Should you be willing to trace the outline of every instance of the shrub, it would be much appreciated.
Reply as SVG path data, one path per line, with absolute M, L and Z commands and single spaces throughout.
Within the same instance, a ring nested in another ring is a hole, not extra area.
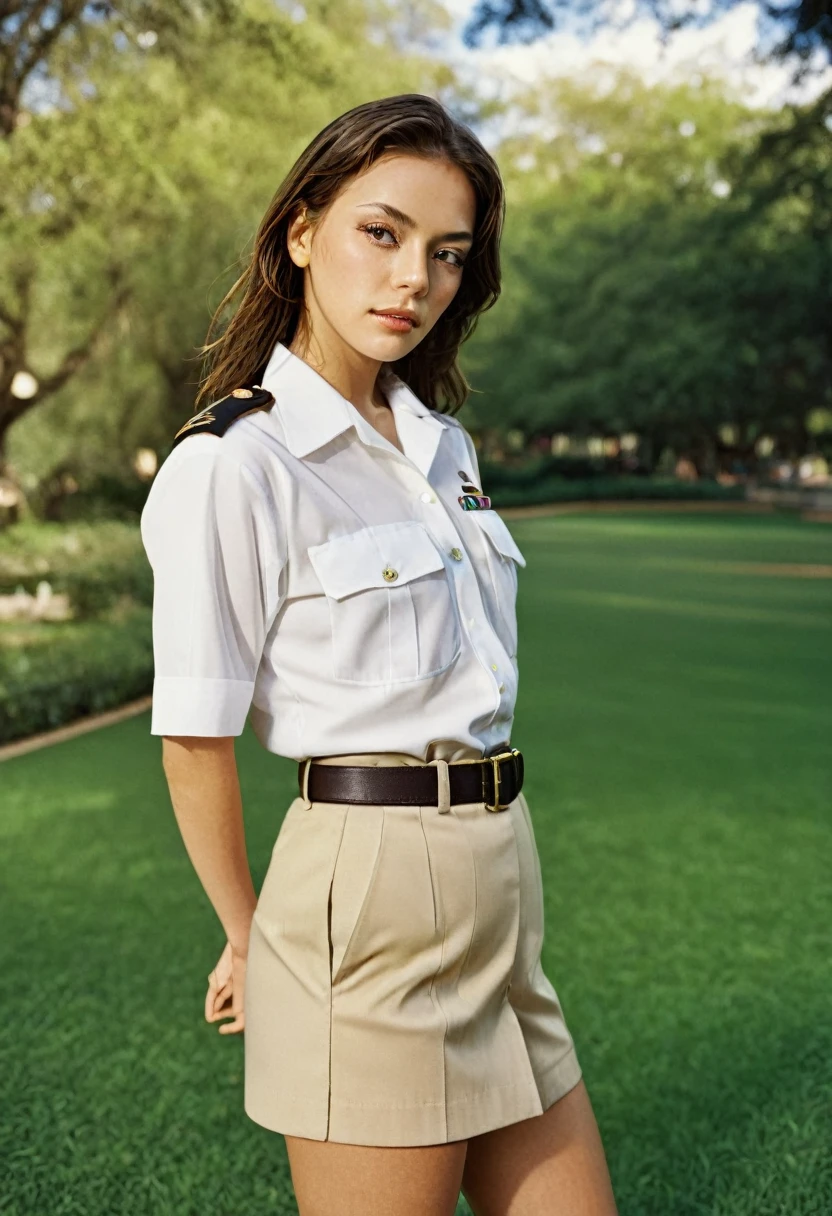
M 19 586 L 33 595 L 40 580 L 48 580 L 54 593 L 67 592 L 76 616 L 81 619 L 98 617 L 125 597 L 139 604 L 151 605 L 153 589 L 152 573 L 142 546 L 138 524 L 110 520 L 72 524 L 22 522 L 0 533 L 0 594 L 10 594 Z
M 140 604 L 114 611 L 109 618 L 86 622 L 7 625 L 0 628 L 0 742 L 6 742 L 59 726 L 81 716 L 117 706 L 152 691 L 153 659 L 150 609 Z

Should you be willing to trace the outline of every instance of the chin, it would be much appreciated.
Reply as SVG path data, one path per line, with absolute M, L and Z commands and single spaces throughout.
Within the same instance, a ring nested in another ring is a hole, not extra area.
M 389 362 L 400 359 L 418 344 L 419 338 L 414 338 L 414 334 L 418 333 L 421 337 L 422 329 L 406 334 L 399 335 L 392 333 L 388 335 L 382 334 L 357 346 L 360 351 L 369 357 Z

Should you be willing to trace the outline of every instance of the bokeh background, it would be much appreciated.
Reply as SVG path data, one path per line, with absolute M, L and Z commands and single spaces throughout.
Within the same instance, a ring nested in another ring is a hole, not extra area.
M 483 484 L 528 558 L 520 579 L 521 681 L 514 741 L 523 748 L 546 895 L 545 965 L 565 1005 L 601 1129 L 622 1215 L 823 1216 L 832 1210 L 831 933 L 832 344 L 832 16 L 826 0 L 451 0 L 413 4 L 400 0 L 9 1 L 0 6 L 0 772 L 6 997 L 0 1210 L 22 1216 L 62 1213 L 246 1214 L 295 1211 L 283 1142 L 242 1116 L 242 1044 L 200 1021 L 206 978 L 224 941 L 178 836 L 149 723 L 152 582 L 137 528 L 146 493 L 178 427 L 194 412 L 199 346 L 279 181 L 314 134 L 336 115 L 367 99 L 411 91 L 434 95 L 472 126 L 498 161 L 507 187 L 503 293 L 462 352 L 473 394 L 460 415 L 478 447 Z M 237 746 L 252 866 L 258 886 L 293 788 L 293 765 L 263 752 L 247 729 Z M 117 721 L 42 745 L 41 734 L 122 708 Z

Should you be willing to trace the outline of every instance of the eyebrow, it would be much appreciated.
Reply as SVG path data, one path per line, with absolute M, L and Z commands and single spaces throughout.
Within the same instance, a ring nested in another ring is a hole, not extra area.
M 373 202 L 358 205 L 362 207 L 372 207 L 380 210 L 405 227 L 413 229 L 417 225 L 412 218 L 392 205 L 381 202 Z M 455 232 L 448 232 L 437 239 L 441 240 L 466 240 L 473 241 L 473 234 L 466 230 Z

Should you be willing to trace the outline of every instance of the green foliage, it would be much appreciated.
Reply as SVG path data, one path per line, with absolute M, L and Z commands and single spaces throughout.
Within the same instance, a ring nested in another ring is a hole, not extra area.
M 152 605 L 152 572 L 143 549 L 137 525 L 108 520 L 95 523 L 81 522 L 72 525 L 21 523 L 0 534 L 0 594 L 10 594 L 20 587 L 33 595 L 40 580 L 48 581 L 54 593 L 67 592 L 77 619 L 97 617 L 123 600 L 146 606 Z
M 648 439 L 655 455 L 668 443 L 691 454 L 703 470 L 713 472 L 719 424 L 736 423 L 744 451 L 764 431 L 776 437 L 781 454 L 798 454 L 806 448 L 805 416 L 832 396 L 829 281 L 832 276 L 832 223 L 822 182 L 832 180 L 832 154 L 822 105 L 805 114 L 752 112 L 726 96 L 716 83 L 649 88 L 625 71 L 610 91 L 605 73 L 581 82 L 557 81 L 527 96 L 524 107 L 553 134 L 547 141 L 524 135 L 507 140 L 501 148 L 511 206 L 506 242 L 505 304 L 483 318 L 466 354 L 469 377 L 486 391 L 473 399 L 474 423 L 486 427 L 518 426 L 527 433 L 636 431 Z
M 56 104 L 23 109 L 20 124 L 0 146 L 0 336 L 42 383 L 35 407 L 12 425 L 5 453 L 36 515 L 49 514 L 42 488 L 59 469 L 70 470 L 81 489 L 62 517 L 106 511 L 105 478 L 136 490 L 131 465 L 137 447 L 151 447 L 163 459 L 175 430 L 191 412 L 200 366 L 197 353 L 213 309 L 231 284 L 275 187 L 309 139 L 337 114 L 368 98 L 409 90 L 434 92 L 477 124 L 500 115 L 509 134 L 493 149 L 506 181 L 509 206 L 503 245 L 504 285 L 499 307 L 484 316 L 463 352 L 463 365 L 476 390 L 461 419 L 473 428 L 520 428 L 525 434 L 638 432 L 646 441 L 641 456 L 651 466 L 665 447 L 688 454 L 705 475 L 714 475 L 719 459 L 718 427 L 735 423 L 743 453 L 764 433 L 775 436 L 777 456 L 795 456 L 816 444 L 805 418 L 832 401 L 832 245 L 830 100 L 775 113 L 743 106 L 720 81 L 648 87 L 631 72 L 589 71 L 580 80 L 552 79 L 508 102 L 487 100 L 417 48 L 448 24 L 441 8 L 370 0 L 306 4 L 304 20 L 265 0 L 181 6 L 152 46 L 140 33 L 149 4 L 65 31 L 48 63 Z
M 504 465 L 481 465 L 481 473 L 495 508 L 560 502 L 641 500 L 700 501 L 742 501 L 747 491 L 742 484 L 727 486 L 711 480 L 688 482 L 673 478 L 601 474 L 562 476 L 539 467 L 512 468 Z
M 376 3 L 310 4 L 303 22 L 265 0 L 230 5 L 186 6 L 192 17 L 186 33 L 147 45 L 140 26 L 124 31 L 117 16 L 65 32 L 49 60 L 59 104 L 25 110 L 11 138 L 0 144 L 0 340 L 4 336 L 4 314 L 23 323 L 23 348 L 15 352 L 45 389 L 9 433 L 6 456 L 37 511 L 37 487 L 57 467 L 70 467 L 82 488 L 100 476 L 127 477 L 136 447 L 149 446 L 164 456 L 174 432 L 191 413 L 200 368 L 198 353 L 212 312 L 239 272 L 238 264 L 279 181 L 311 137 L 337 114 L 373 96 L 441 89 L 449 76 L 444 65 L 395 46 L 405 5 Z M 70 378 L 52 387 L 76 350 Z M 0 447 L 7 419 L 0 401 Z
M 133 605 L 112 613 L 111 618 L 79 623 L 40 622 L 32 625 L 0 624 L 0 743 L 57 727 L 87 714 L 99 712 L 152 692 L 153 662 L 150 610 L 147 606 Z

